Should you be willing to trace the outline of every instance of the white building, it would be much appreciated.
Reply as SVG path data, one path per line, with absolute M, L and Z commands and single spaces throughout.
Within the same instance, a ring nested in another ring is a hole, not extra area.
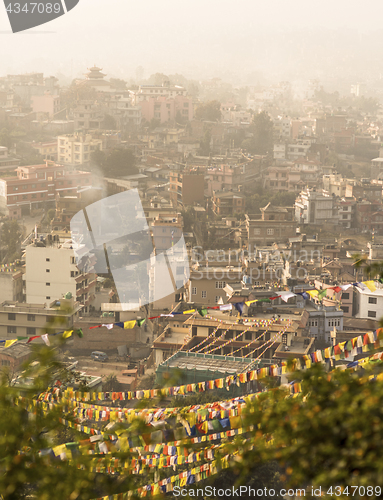
M 338 209 L 335 202 L 334 197 L 330 195 L 327 191 L 323 190 L 306 189 L 299 194 L 295 202 L 295 218 L 298 223 L 303 224 L 312 224 L 337 223 L 339 219 Z
M 137 105 L 141 102 L 149 99 L 155 97 L 161 97 L 174 98 L 178 96 L 187 96 L 187 91 L 184 87 L 176 85 L 171 85 L 169 81 L 165 81 L 162 85 L 141 85 L 137 91 L 130 91 L 133 106 Z
M 103 150 L 102 139 L 94 139 L 91 134 L 81 134 L 72 134 L 62 135 L 57 137 L 58 145 L 58 159 L 60 163 L 67 164 L 85 164 L 90 162 L 91 153 L 98 149 Z
M 378 321 L 383 315 L 383 289 L 378 289 L 374 292 L 372 292 L 368 289 L 362 290 L 358 287 L 354 287 L 355 292 L 354 297 L 355 302 L 354 307 L 354 313 L 356 318 L 372 319 Z
M 343 310 L 338 309 L 336 306 L 324 306 L 320 304 L 317 304 L 310 301 L 310 303 L 306 310 L 309 312 L 309 318 L 308 323 L 310 334 L 316 338 L 330 343 L 331 337 L 331 332 L 335 328 L 338 330 L 343 330 Z
M 26 271 L 25 275 L 26 289 L 26 302 L 33 304 L 37 304 L 48 303 L 53 300 L 59 299 L 67 293 L 70 292 L 75 299 L 84 306 L 83 311 L 88 313 L 88 309 L 95 297 L 96 277 L 95 273 L 83 273 L 79 271 L 75 263 L 75 256 L 70 242 L 62 244 L 58 244 L 54 243 L 49 246 L 36 246 L 41 244 L 40 243 L 29 245 L 26 249 Z

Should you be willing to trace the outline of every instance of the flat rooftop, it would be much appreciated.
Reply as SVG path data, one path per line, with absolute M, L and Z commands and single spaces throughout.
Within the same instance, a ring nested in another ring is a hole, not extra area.
M 242 373 L 253 360 L 249 358 L 245 358 L 204 354 L 188 353 L 181 353 L 181 355 L 172 357 L 169 361 L 162 364 L 162 366 L 167 366 L 173 368 L 178 368 L 184 370 L 209 370 L 236 373 Z

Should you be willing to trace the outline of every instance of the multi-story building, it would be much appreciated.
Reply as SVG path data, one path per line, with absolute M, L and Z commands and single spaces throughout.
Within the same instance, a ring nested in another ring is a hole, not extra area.
M 244 213 L 245 209 L 245 196 L 239 192 L 227 191 L 223 191 L 215 192 L 214 190 L 212 198 L 212 209 L 214 213 L 219 216 L 231 216 L 237 213 Z
M 362 181 L 348 179 L 347 181 L 345 197 L 355 197 L 356 200 L 367 200 L 370 202 L 382 203 L 382 187 L 383 187 L 381 183 L 371 183 L 369 179 L 362 179 Z
M 57 193 L 68 194 L 76 193 L 78 189 L 90 186 L 92 183 L 91 172 L 86 172 L 66 169 L 64 166 L 47 161 L 45 165 L 39 165 L 19 167 L 16 170 L 17 176 L 0 179 L 0 212 L 12 218 L 19 219 L 22 215 L 29 214 L 31 209 L 40 208 L 46 206 L 54 206 L 55 200 Z
M 159 251 L 165 251 L 172 247 L 182 236 L 183 220 L 181 214 L 175 214 L 170 213 L 168 214 L 160 214 L 150 225 L 156 250 Z
M 162 85 L 140 85 L 138 90 L 134 91 L 130 91 L 133 106 L 135 106 L 142 102 L 147 100 L 151 98 L 161 97 L 170 98 L 174 98 L 178 96 L 187 96 L 187 91 L 184 87 L 176 85 L 171 85 L 169 81 L 164 81 Z
M 297 222 L 301 224 L 311 224 L 338 223 L 339 218 L 338 209 L 333 196 L 332 196 L 325 190 L 306 189 L 300 193 L 295 202 L 295 217 Z
M 48 306 L 45 302 L 39 304 L 17 303 L 19 302 L 5 301 L 0 304 L 0 334 L 2 339 L 14 339 L 18 337 L 30 337 L 45 334 L 48 328 L 53 333 L 71 329 L 80 312 L 81 307 L 73 298 L 69 299 L 65 299 L 60 296 L 59 300 L 51 301 Z M 53 320 L 59 316 L 61 319 L 60 323 Z
M 226 303 L 226 292 L 224 289 L 227 284 L 240 282 L 242 278 L 243 272 L 241 267 L 227 266 L 225 267 L 202 267 L 191 271 L 189 283 L 189 301 L 199 305 L 215 305 L 221 301 L 221 303 Z
M 53 118 L 60 110 L 60 95 L 53 95 L 49 92 L 47 92 L 42 95 L 33 95 L 31 98 L 31 104 L 33 112 L 38 113 L 42 113 L 48 115 L 49 118 Z
M 57 152 L 58 148 L 57 144 L 57 140 L 54 141 L 44 142 L 35 143 L 34 141 L 31 145 L 43 158 L 45 160 L 57 161 Z
M 262 215 L 261 219 L 254 219 L 247 215 L 246 216 L 246 222 L 248 246 L 248 251 L 252 253 L 255 247 L 266 246 L 271 245 L 275 242 L 282 243 L 287 241 L 296 235 L 297 224 L 293 218 L 293 207 L 274 207 L 269 204 L 261 210 Z
M 103 192 L 101 188 L 94 188 L 90 187 L 79 190 L 74 194 L 70 196 L 57 194 L 56 197 L 56 211 L 54 219 L 52 221 L 52 230 L 55 231 L 66 230 L 64 229 L 70 230 L 70 221 L 74 215 L 88 205 L 101 199 Z
M 354 308 L 353 313 L 354 317 L 359 318 L 372 319 L 376 320 L 380 320 L 383 315 L 383 289 L 379 288 L 375 292 L 371 292 L 368 288 L 362 290 L 362 289 L 358 287 L 354 287 Z
M 88 312 L 89 307 L 95 298 L 96 284 L 96 275 L 91 272 L 85 273 L 78 270 L 73 249 L 71 240 L 62 244 L 55 242 L 50 243 L 48 236 L 45 240 L 46 246 L 40 246 L 42 242 L 37 242 L 28 246 L 25 253 L 26 263 L 26 271 L 25 275 L 26 291 L 26 302 L 32 304 L 39 304 L 57 299 L 68 293 L 78 301 L 84 308 L 84 313 Z
M 100 105 L 91 100 L 81 100 L 73 111 L 74 119 L 74 128 L 76 131 L 81 130 L 96 130 L 101 129 L 105 116 L 101 109 Z
M 184 206 L 198 204 L 204 204 L 204 197 L 205 175 L 198 170 L 182 171 L 183 172 L 174 170 L 169 172 L 169 181 L 170 185 L 169 188 L 170 198 L 175 206 Z
M 344 198 L 339 201 L 339 223 L 343 228 L 349 229 L 355 226 L 356 200 L 353 198 Z
M 0 169 L 2 170 L 6 170 L 11 168 L 20 164 L 20 160 L 9 156 L 8 148 L 4 146 L 0 146 Z
M 378 235 L 383 235 L 383 208 L 380 203 L 365 200 L 356 202 L 356 227 L 363 232 L 372 232 Z
M 103 150 L 103 143 L 101 139 L 97 138 L 93 138 L 91 134 L 81 134 L 77 133 L 75 134 L 70 134 L 58 136 L 57 140 L 58 150 L 58 158 L 60 163 L 74 165 L 89 164 L 91 157 L 91 153 L 96 150 Z
M 192 99 L 181 95 L 174 97 L 156 96 L 158 97 L 148 97 L 147 99 L 139 101 L 138 104 L 141 110 L 142 118 L 149 122 L 153 119 L 159 120 L 162 123 L 173 121 L 179 118 L 190 121 L 193 119 L 193 103 Z
M 337 196 L 342 198 L 342 197 L 346 196 L 346 190 L 347 180 L 342 178 L 341 174 L 337 173 L 333 174 L 329 174 L 323 175 L 323 186 L 326 191 L 332 196 Z
M 21 271 L 9 272 L 5 272 L 10 269 L 4 268 L 0 274 L 0 302 L 7 301 L 24 302 L 23 283 L 23 274 Z

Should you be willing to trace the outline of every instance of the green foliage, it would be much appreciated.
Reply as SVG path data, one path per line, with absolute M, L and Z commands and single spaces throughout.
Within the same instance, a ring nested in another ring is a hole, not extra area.
M 22 233 L 22 229 L 16 220 L 4 222 L 1 228 L 0 238 L 0 242 L 1 246 L 6 248 L 8 259 L 9 260 L 16 254 L 19 249 L 19 244 L 21 239 Z
M 138 170 L 135 157 L 130 149 L 114 149 L 108 156 L 102 151 L 97 150 L 91 154 L 91 159 L 92 163 L 101 169 L 105 177 L 119 177 L 136 174 Z
M 115 89 L 120 90 L 124 90 L 127 88 L 127 84 L 125 80 L 117 78 L 110 78 L 109 81 L 110 83 Z
M 273 123 L 270 117 L 266 111 L 262 111 L 254 116 L 253 121 L 248 130 L 254 136 L 242 142 L 242 147 L 252 154 L 262 155 L 271 154 L 273 147 Z
M 120 392 L 121 390 L 121 385 L 117 378 L 115 374 L 109 374 L 103 382 L 102 387 L 103 385 L 103 391 L 110 392 Z
M 200 147 L 199 154 L 203 156 L 209 156 L 210 152 L 211 133 L 210 130 L 206 130 L 204 135 L 201 141 L 200 142 Z
M 264 191 L 260 186 L 257 193 L 246 197 L 246 213 L 251 214 L 258 215 L 260 208 L 265 207 L 269 202 L 275 206 L 291 206 L 294 204 L 296 197 L 296 193 L 282 192 Z
M 102 128 L 106 130 L 115 130 L 116 128 L 116 121 L 112 115 L 106 114 L 105 113 L 104 118 L 102 125 Z
M 282 389 L 272 391 L 262 394 L 247 410 L 246 425 L 253 424 L 258 427 L 255 438 L 245 452 L 241 463 L 242 479 L 246 478 L 250 468 L 257 464 L 269 463 L 275 459 L 285 470 L 285 477 L 280 477 L 292 487 L 302 487 L 310 485 L 327 489 L 331 486 L 349 486 L 353 485 L 380 486 L 383 472 L 383 460 L 381 452 L 383 444 L 383 382 L 369 379 L 369 372 L 362 376 L 358 373 L 348 370 L 335 370 L 329 376 L 320 364 L 302 372 L 294 373 L 294 379 L 302 381 L 302 394 L 294 398 L 286 398 L 286 391 Z M 379 362 L 375 369 L 381 370 L 383 364 Z
M 0 146 L 11 148 L 12 146 L 12 140 L 9 129 L 5 128 L 2 128 L 0 132 Z
M 23 386 L 23 397 L 16 406 L 15 400 L 19 395 L 19 390 L 9 385 L 5 375 L 0 382 L 0 424 L 1 428 L 0 439 L 0 492 L 4 500 L 19 500 L 25 498 L 44 500 L 51 500 L 53 491 L 56 500 L 87 500 L 108 494 L 117 493 L 125 478 L 113 479 L 106 475 L 99 475 L 92 471 L 91 463 L 92 455 L 73 453 L 70 460 L 63 461 L 53 458 L 50 453 L 40 453 L 41 450 L 46 450 L 65 442 L 82 439 L 86 437 L 76 432 L 67 430 L 59 423 L 59 417 L 72 418 L 65 413 L 65 409 L 59 404 L 46 412 L 39 406 L 31 405 L 32 398 L 43 391 L 57 379 L 65 384 L 69 376 L 65 369 L 56 359 L 55 352 L 62 342 L 52 337 L 53 347 L 42 346 L 36 349 L 23 374 L 23 379 L 33 382 Z M 127 490 L 129 485 L 125 484 Z
M 195 117 L 197 120 L 214 121 L 221 121 L 221 103 L 216 100 L 212 100 L 198 106 L 195 111 Z

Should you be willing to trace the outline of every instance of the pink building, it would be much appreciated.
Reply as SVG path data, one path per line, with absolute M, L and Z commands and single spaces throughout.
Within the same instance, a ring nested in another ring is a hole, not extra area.
M 163 123 L 170 121 L 175 121 L 177 118 L 178 112 L 180 117 L 189 121 L 193 120 L 193 106 L 192 99 L 181 95 L 174 97 L 167 97 L 163 96 L 155 97 L 151 97 L 138 103 L 141 108 L 142 118 L 150 122 L 153 118 L 158 119 Z
M 46 113 L 50 116 L 48 117 L 52 117 L 60 111 L 60 97 L 57 95 L 52 95 L 48 92 L 43 95 L 35 95 L 31 97 L 31 103 L 33 112 L 40 113 Z

